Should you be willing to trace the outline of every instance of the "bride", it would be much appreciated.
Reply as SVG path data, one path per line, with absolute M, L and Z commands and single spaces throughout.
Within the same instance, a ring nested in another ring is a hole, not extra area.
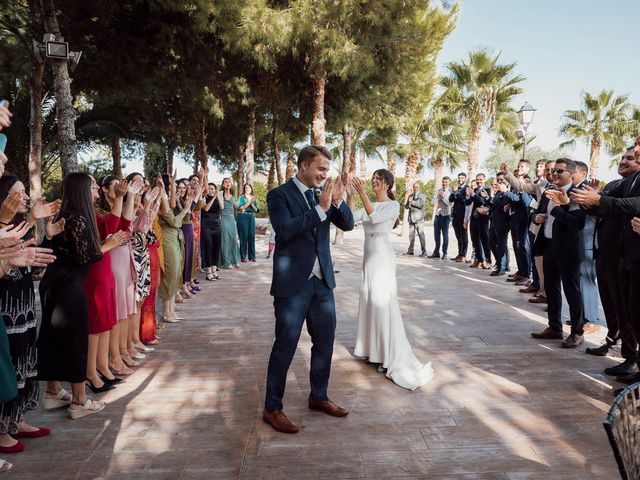
M 358 314 L 358 330 L 354 355 L 367 359 L 371 363 L 379 364 L 378 371 L 383 373 L 400 387 L 413 390 L 428 382 L 434 375 L 430 362 L 425 365 L 421 364 L 415 356 L 407 339 L 397 297 L 396 267 L 395 254 L 389 235 L 399 215 L 400 207 L 391 190 L 394 183 L 394 175 L 384 168 L 374 172 L 372 179 L 372 187 L 377 201 L 371 203 L 366 193 L 364 182 L 358 178 L 352 178 L 352 187 L 361 198 L 364 208 L 354 213 L 355 222 L 363 221 L 365 238 L 362 281 L 360 291 Z

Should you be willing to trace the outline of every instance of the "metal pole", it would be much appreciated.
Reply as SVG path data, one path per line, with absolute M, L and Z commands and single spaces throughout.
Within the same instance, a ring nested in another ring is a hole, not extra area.
M 527 140 L 526 142 L 527 136 L 527 127 L 524 127 L 523 125 L 524 130 L 523 147 L 523 156 L 522 158 L 526 160 L 526 152 Z

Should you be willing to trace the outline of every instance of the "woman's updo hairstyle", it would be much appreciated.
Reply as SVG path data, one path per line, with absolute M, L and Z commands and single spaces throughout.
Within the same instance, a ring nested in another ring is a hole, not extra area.
M 377 175 L 382 178 L 387 185 L 387 196 L 392 200 L 396 200 L 395 195 L 393 191 L 395 184 L 395 179 L 393 173 L 386 169 L 379 169 L 373 172 L 373 176 Z

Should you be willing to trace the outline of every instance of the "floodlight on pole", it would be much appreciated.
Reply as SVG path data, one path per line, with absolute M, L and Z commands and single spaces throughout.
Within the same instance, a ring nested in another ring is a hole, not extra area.
M 51 33 L 44 33 L 42 43 L 35 40 L 32 41 L 34 54 L 39 61 L 43 61 L 47 58 L 57 60 L 70 60 L 70 67 L 73 71 L 81 59 L 82 52 L 70 51 L 68 42 L 65 42 L 57 39 L 55 35 Z

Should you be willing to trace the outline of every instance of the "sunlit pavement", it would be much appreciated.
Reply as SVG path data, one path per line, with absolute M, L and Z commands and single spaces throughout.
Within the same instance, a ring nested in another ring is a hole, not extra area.
M 124 384 L 101 397 L 109 404 L 103 413 L 78 420 L 69 420 L 65 410 L 44 412 L 41 407 L 26 417 L 30 423 L 54 428 L 48 438 L 26 440 L 28 451 L 9 457 L 16 466 L 5 478 L 227 479 L 386 478 L 456 480 L 488 480 L 613 479 L 618 474 L 602 424 L 617 384 L 602 375 L 602 370 L 619 359 L 586 356 L 583 349 L 563 350 L 557 341 L 534 341 L 529 335 L 547 324 L 543 306 L 533 305 L 509 283 L 455 262 L 401 256 L 407 241 L 394 235 L 397 253 L 399 294 L 407 332 L 418 359 L 434 362 L 435 380 L 412 393 L 401 389 L 351 354 L 354 348 L 362 243 L 361 229 L 346 235 L 344 246 L 334 248 L 338 286 L 336 290 L 338 325 L 330 389 L 331 399 L 351 409 L 348 418 L 334 418 L 307 409 L 310 339 L 305 331 L 288 377 L 284 411 L 304 428 L 298 435 L 277 434 L 261 420 L 265 374 L 273 333 L 272 299 L 268 294 L 271 272 L 269 260 L 265 260 L 267 237 L 259 236 L 259 263 L 242 265 L 240 271 L 223 271 L 221 280 L 209 282 L 201 278 L 202 293 L 181 307 L 182 322 L 163 329 L 163 342 Z M 587 337 L 589 344 L 598 345 L 606 333 L 602 330 Z

